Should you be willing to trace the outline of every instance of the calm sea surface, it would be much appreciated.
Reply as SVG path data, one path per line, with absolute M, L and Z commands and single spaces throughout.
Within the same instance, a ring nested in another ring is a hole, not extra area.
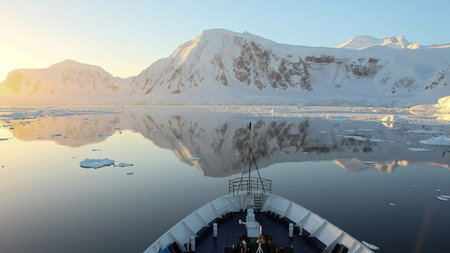
M 223 109 L 131 106 L 127 107 L 52 108 L 0 108 L 0 252 L 141 252 L 173 225 L 203 204 L 228 193 L 228 180 L 239 176 L 249 134 L 245 123 L 253 122 L 252 143 L 262 176 L 272 180 L 272 192 L 294 201 L 320 215 L 358 239 L 377 245 L 381 252 L 447 252 L 450 248 L 450 203 L 438 200 L 437 195 L 450 195 L 450 146 L 424 145 L 420 141 L 450 134 L 449 124 L 417 117 L 400 123 L 383 123 L 376 119 L 382 116 L 372 109 L 352 109 L 308 108 L 302 112 L 291 113 L 293 108 L 257 109 L 251 111 L 230 107 Z M 80 168 L 80 160 L 108 158 L 118 162 L 134 163 L 131 167 L 105 167 L 97 169 Z M 401 110 L 396 113 L 407 118 L 412 116 Z

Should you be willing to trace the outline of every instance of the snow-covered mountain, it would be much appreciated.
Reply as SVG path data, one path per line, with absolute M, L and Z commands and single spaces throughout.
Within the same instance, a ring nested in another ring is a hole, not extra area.
M 450 82 L 450 48 L 430 48 L 411 50 L 400 50 L 389 47 L 372 47 L 365 50 L 352 50 L 336 48 L 321 48 L 284 45 L 247 33 L 239 33 L 223 30 L 206 30 L 194 39 L 180 46 L 168 57 L 157 61 L 132 80 L 133 94 L 139 96 L 141 101 L 148 103 L 203 104 L 201 103 L 243 104 L 247 103 L 270 104 L 309 104 L 410 105 L 421 103 L 432 103 L 442 96 L 450 93 L 447 86 Z M 403 38 L 402 43 L 407 43 Z
M 66 60 L 44 69 L 19 69 L 10 72 L 5 80 L 0 85 L 0 94 L 3 94 L 2 103 L 23 104 L 50 104 L 54 103 L 75 104 L 98 104 L 120 102 L 129 92 L 129 79 L 125 79 L 114 77 L 101 68 L 93 65 L 79 63 L 72 60 Z
M 344 48 L 349 49 L 362 50 L 370 47 L 379 46 L 384 46 L 399 49 L 413 49 L 436 48 L 449 48 L 450 44 L 434 45 L 428 46 L 420 45 L 416 43 L 412 43 L 407 40 L 402 34 L 398 36 L 393 36 L 381 39 L 379 39 L 369 36 L 359 36 L 355 37 L 344 43 L 340 45 L 336 46 L 336 48 Z
M 68 60 L 54 65 L 46 69 L 22 69 L 12 71 L 0 85 L 0 104 L 51 104 L 58 103 L 81 104 L 123 103 L 168 104 L 285 104 L 343 105 L 413 106 L 419 104 L 430 104 L 442 97 L 450 95 L 450 47 L 440 46 L 423 47 L 410 43 L 401 36 L 379 40 L 369 37 L 356 37 L 339 48 L 325 48 L 284 45 L 247 33 L 238 33 L 225 30 L 216 29 L 202 32 L 198 37 L 180 46 L 168 57 L 157 61 L 143 71 L 138 76 L 125 79 L 114 77 L 99 67 L 83 64 Z M 363 50 L 352 50 L 348 48 L 366 48 Z M 418 48 L 414 50 L 400 49 L 402 48 Z

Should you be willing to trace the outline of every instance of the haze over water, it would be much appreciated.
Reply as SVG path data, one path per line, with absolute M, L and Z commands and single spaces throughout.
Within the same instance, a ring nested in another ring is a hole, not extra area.
M 240 176 L 243 158 L 249 136 L 246 123 L 253 122 L 252 144 L 263 177 L 272 179 L 273 193 L 294 201 L 320 215 L 359 240 L 367 241 L 380 247 L 382 252 L 441 252 L 450 247 L 447 237 L 450 232 L 450 203 L 437 200 L 437 195 L 450 195 L 450 155 L 448 146 L 424 145 L 420 141 L 450 134 L 449 124 L 431 116 L 413 115 L 404 109 L 378 108 L 278 107 L 200 106 L 196 107 L 154 106 L 125 106 L 121 107 L 76 107 L 0 108 L 0 204 L 0 252 L 141 252 L 168 229 L 203 204 L 228 193 L 228 180 Z M 80 168 L 79 162 L 87 158 L 108 158 L 118 162 L 134 163 L 131 167 L 105 167 L 97 169 Z M 387 114 L 396 114 L 406 120 L 399 123 L 383 123 L 378 119 Z

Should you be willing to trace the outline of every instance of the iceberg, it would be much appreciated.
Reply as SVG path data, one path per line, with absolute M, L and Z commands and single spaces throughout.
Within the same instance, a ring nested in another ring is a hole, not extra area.
M 86 157 L 86 159 L 80 162 L 80 167 L 87 168 L 93 168 L 95 169 L 104 167 L 114 165 L 115 161 L 107 158 L 101 159 L 87 159 Z
M 389 122 L 393 123 L 398 122 L 404 122 L 407 120 L 396 115 L 388 115 L 384 117 L 380 120 L 383 122 Z

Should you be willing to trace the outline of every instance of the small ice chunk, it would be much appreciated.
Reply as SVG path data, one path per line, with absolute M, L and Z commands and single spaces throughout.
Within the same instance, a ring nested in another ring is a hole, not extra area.
M 51 137 L 53 138 L 54 137 L 58 137 L 63 135 L 59 133 L 56 134 L 52 134 Z
M 396 206 L 396 204 L 394 203 L 389 203 L 390 206 Z
M 440 192 L 442 190 L 440 189 L 436 189 L 436 192 Z
M 362 163 L 367 164 L 376 164 L 376 162 L 372 161 L 365 161 Z
M 192 158 L 187 158 L 184 160 L 189 161 L 195 161 L 202 160 L 202 158 L 194 157 Z
M 415 185 L 410 186 L 413 188 L 414 188 L 418 187 Z
M 112 160 L 107 158 L 101 159 L 88 159 L 86 158 L 85 160 L 80 162 L 80 167 L 87 168 L 95 168 L 93 169 L 101 168 L 105 166 L 109 166 L 114 164 L 115 163 L 114 160 Z
M 322 130 L 324 131 L 320 131 L 320 133 L 328 133 L 328 131 Z
M 110 120 L 110 123 L 118 123 L 120 121 L 116 120 Z
M 132 163 L 128 163 L 122 162 L 117 165 L 119 167 L 123 167 L 134 166 L 134 164 Z
M 435 197 L 441 201 L 448 201 L 449 199 L 450 198 L 445 198 L 441 195 L 442 196 L 437 196 Z
M 372 250 L 379 250 L 379 247 L 376 246 L 365 241 L 362 241 L 362 245 L 363 244 L 368 248 Z
M 95 152 L 102 151 L 100 149 L 93 149 L 91 150 Z
M 431 151 L 431 149 L 421 148 L 408 148 L 408 150 L 416 152 L 418 152 Z
M 110 134 L 100 134 L 97 136 L 102 137 L 107 137 L 112 135 Z
M 127 172 L 126 175 L 133 175 L 135 173 L 131 172 Z
M 421 140 L 420 143 L 428 145 L 450 145 L 450 138 L 449 138 L 445 135 L 441 135 L 443 136 L 435 137 L 433 139 L 433 137 L 426 140 Z
M 450 199 L 450 195 L 440 195 L 440 197 Z

